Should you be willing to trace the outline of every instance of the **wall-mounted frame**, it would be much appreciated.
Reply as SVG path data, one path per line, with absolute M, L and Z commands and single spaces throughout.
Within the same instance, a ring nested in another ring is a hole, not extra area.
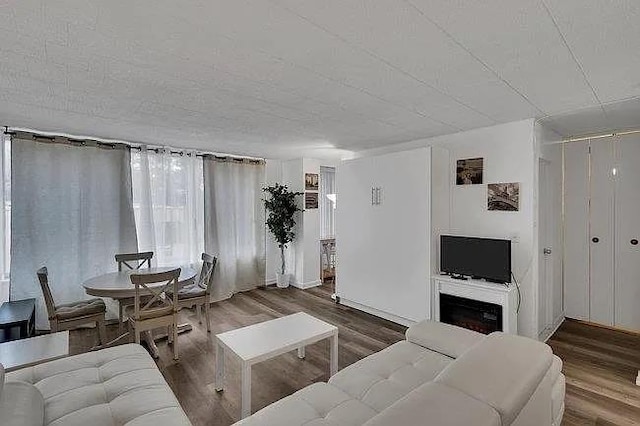
M 317 209 L 318 207 L 318 193 L 316 192 L 305 192 L 305 209 Z
M 493 211 L 519 211 L 520 185 L 519 183 L 494 183 L 492 184 L 488 184 L 487 189 L 487 194 L 488 210 Z
M 483 184 L 484 158 L 472 158 L 470 159 L 465 159 L 457 160 L 456 167 L 456 185 L 468 185 Z
M 319 174 L 313 173 L 305 173 L 305 190 L 310 190 L 315 191 L 319 190 Z

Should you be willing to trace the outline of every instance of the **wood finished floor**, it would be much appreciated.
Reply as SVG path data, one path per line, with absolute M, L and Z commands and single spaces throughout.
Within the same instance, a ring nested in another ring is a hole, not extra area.
M 229 425 L 238 420 L 240 408 L 240 372 L 236 361 L 227 357 L 227 377 L 225 391 L 217 394 L 214 389 L 215 355 L 214 334 L 300 311 L 303 311 L 339 326 L 339 365 L 341 369 L 404 338 L 404 327 L 332 302 L 330 298 L 331 288 L 326 285 L 304 291 L 293 288 L 285 289 L 259 289 L 236 295 L 229 300 L 212 305 L 212 332 L 208 334 L 204 326 L 198 324 L 195 314 L 188 310 L 181 312 L 181 320 L 194 323 L 194 330 L 179 337 L 180 359 L 177 363 L 172 360 L 171 348 L 164 341 L 158 344 L 161 355 L 157 363 L 190 419 L 194 425 Z M 566 409 L 563 425 L 640 425 L 640 388 L 634 385 L 637 371 L 640 366 L 640 336 L 605 329 L 567 320 L 548 342 L 563 360 L 567 382 Z M 328 380 L 329 341 L 324 341 L 307 347 L 306 360 L 300 360 L 293 352 L 254 366 L 252 374 L 252 408 L 254 412 L 314 382 Z M 79 353 L 88 350 L 94 343 L 94 335 L 92 330 L 79 330 L 71 333 L 71 353 Z M 113 338 L 117 333 L 116 326 L 110 326 L 108 332 Z

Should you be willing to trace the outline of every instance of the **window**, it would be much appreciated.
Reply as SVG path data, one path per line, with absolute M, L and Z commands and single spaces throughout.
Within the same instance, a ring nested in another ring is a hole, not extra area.
M 331 167 L 320 167 L 320 198 L 319 205 L 321 221 L 320 222 L 320 235 L 322 239 L 333 238 L 335 235 L 335 211 L 337 198 L 335 184 L 335 168 Z
M 9 301 L 9 285 L 10 263 L 11 221 L 11 143 L 10 136 L 3 134 L 1 139 L 2 145 L 0 149 L 0 171 L 2 187 L 0 194 L 0 200 L 2 204 L 3 211 L 3 215 L 0 219 L 0 302 Z

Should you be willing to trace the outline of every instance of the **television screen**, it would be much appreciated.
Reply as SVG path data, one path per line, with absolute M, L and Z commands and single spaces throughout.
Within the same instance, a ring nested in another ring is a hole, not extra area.
M 486 279 L 492 281 L 504 283 L 511 282 L 511 242 L 510 240 L 441 235 L 440 266 L 441 272 Z

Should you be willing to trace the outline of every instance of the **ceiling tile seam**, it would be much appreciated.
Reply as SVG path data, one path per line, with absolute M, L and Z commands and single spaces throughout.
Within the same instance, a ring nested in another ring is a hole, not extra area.
M 331 31 L 307 17 L 298 13 L 295 11 L 272 0 L 269 1 L 282 9 L 312 25 L 326 33 L 336 38 L 351 48 L 365 53 L 369 56 L 391 68 L 398 72 L 452 100 L 458 104 L 496 123 L 496 119 L 474 108 L 453 96 L 438 88 L 422 80 L 396 65 L 370 51 L 369 50 L 353 44 L 343 37 Z M 452 124 L 434 118 L 426 114 L 430 118 L 443 124 L 448 125 L 461 131 L 462 129 Z
M 493 74 L 504 84 L 528 103 L 541 114 L 544 115 L 545 111 L 540 108 L 523 93 L 484 61 L 458 40 L 442 26 L 430 17 L 421 9 L 416 6 L 409 0 L 403 0 L 409 5 L 426 20 L 435 26 L 445 35 L 485 68 Z
M 594 87 L 591 83 L 588 78 L 585 70 L 581 63 L 578 59 L 574 52 L 571 48 L 564 34 L 561 30 L 559 26 L 555 17 L 548 6 L 544 0 L 539 0 L 545 10 L 547 14 L 554 26 L 563 44 L 568 51 L 570 55 L 584 79 L 585 82 L 590 89 L 595 99 L 598 103 L 606 119 L 607 114 L 599 97 Z
M 414 113 L 424 118 L 428 118 L 433 120 L 438 121 L 428 116 L 409 109 L 402 105 L 393 103 L 387 100 L 355 86 L 345 84 L 337 80 L 331 78 L 320 73 L 314 72 L 314 74 L 324 79 L 360 92 L 384 102 Z M 282 60 L 271 55 L 267 52 L 256 50 L 275 60 L 282 61 L 295 68 L 300 68 L 308 72 L 311 70 L 297 64 Z M 96 56 L 104 59 L 121 62 L 129 65 L 137 66 L 136 63 L 100 54 Z M 369 121 L 372 121 L 397 128 L 401 127 L 385 120 L 368 118 L 360 114 L 358 114 Z M 242 94 L 244 96 L 256 100 L 269 103 L 280 107 L 292 109 L 271 101 L 269 101 L 253 96 Z M 181 76 L 183 80 L 193 83 L 199 87 L 205 87 L 198 81 L 187 77 Z M 172 78 L 177 76 L 173 74 L 156 69 L 155 72 Z M 443 122 L 440 124 L 445 124 L 455 130 L 460 130 L 456 126 Z M 345 109 L 330 103 L 322 102 L 326 105 L 341 109 Z M 308 114 L 317 114 L 310 111 L 299 109 Z M 270 85 L 276 89 L 288 93 L 276 86 Z M 46 42 L 45 45 L 45 54 L 48 58 L 48 53 L 46 49 Z M 231 89 L 224 89 L 237 94 Z M 233 39 L 226 37 L 228 40 L 233 41 Z M 214 67 L 214 72 L 218 71 Z M 249 79 L 247 81 L 253 81 Z M 229 73 L 227 74 L 234 75 Z

